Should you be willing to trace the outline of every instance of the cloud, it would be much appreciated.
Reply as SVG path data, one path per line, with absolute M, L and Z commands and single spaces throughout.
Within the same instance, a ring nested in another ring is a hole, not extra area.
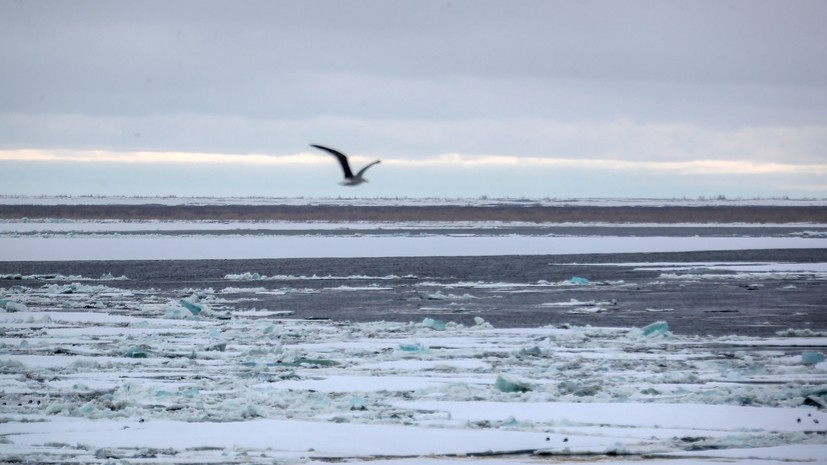
M 822 109 L 827 81 L 827 62 L 818 59 L 827 31 L 822 25 L 827 6 L 819 1 L 669 2 L 630 1 L 619 4 L 586 1 L 570 2 L 524 1 L 518 9 L 509 2 L 487 0 L 425 1 L 414 4 L 368 1 L 246 2 L 240 6 L 218 1 L 139 2 L 86 1 L 82 7 L 55 2 L 5 2 L 0 5 L 0 62 L 5 63 L 0 78 L 0 101 L 7 112 L 124 116 L 198 114 L 280 119 L 332 116 L 403 119 L 446 119 L 476 117 L 617 118 L 646 119 L 756 118 L 762 111 L 729 113 L 737 106 L 777 107 L 766 118 L 787 118 L 801 110 L 777 111 L 794 97 L 797 105 Z
M 290 155 L 307 151 L 310 143 L 329 145 L 356 156 L 408 159 L 430 159 L 441 154 L 452 153 L 474 156 L 643 162 L 682 162 L 710 160 L 797 165 L 821 164 L 827 160 L 827 126 L 756 126 L 731 129 L 680 123 L 642 123 L 624 119 L 607 122 L 565 122 L 540 118 L 468 119 L 450 121 L 373 119 L 330 117 L 292 120 L 274 120 L 206 115 L 183 115 L 163 117 L 107 118 L 82 115 L 37 116 L 38 125 L 29 116 L 0 116 L 0 149 L 27 149 L 126 152 L 196 153 Z M 26 142 L 36 139 L 42 141 L 38 146 Z
M 157 164 L 161 165 L 176 164 L 211 165 L 221 164 L 242 165 L 315 165 L 329 162 L 329 157 L 307 154 L 302 154 L 275 156 L 259 154 L 248 154 L 242 155 L 206 153 L 168 152 L 115 152 L 99 150 L 86 151 L 80 150 L 33 150 L 0 150 L 0 161 L 52 162 L 99 163 L 130 164 Z
M 827 163 L 803 165 L 776 163 L 766 163 L 746 161 L 707 160 L 678 161 L 674 162 L 638 161 L 603 159 L 576 159 L 500 156 L 465 156 L 458 154 L 448 154 L 437 157 L 418 160 L 387 160 L 385 164 L 421 167 L 488 168 L 505 167 L 529 169 L 534 167 L 553 168 L 595 169 L 608 171 L 645 172 L 655 173 L 664 172 L 687 175 L 721 175 L 808 174 L 823 175 L 827 174 Z
M 493 155 L 463 155 L 456 152 L 423 158 L 388 158 L 383 160 L 384 166 L 426 169 L 450 169 L 458 172 L 464 169 L 489 169 L 506 168 L 519 171 L 524 170 L 556 168 L 609 171 L 633 173 L 668 173 L 682 175 L 749 175 L 794 174 L 827 175 L 827 163 L 815 164 L 792 164 L 738 160 L 641 161 L 631 160 L 557 158 Z M 115 152 L 99 150 L 88 151 L 78 150 L 0 150 L 0 161 L 76 163 L 119 164 L 153 164 L 161 166 L 172 164 L 254 166 L 258 165 L 285 166 L 331 165 L 331 157 L 304 152 L 284 155 L 200 153 L 174 152 Z M 355 164 L 372 161 L 371 157 L 355 155 L 350 158 Z

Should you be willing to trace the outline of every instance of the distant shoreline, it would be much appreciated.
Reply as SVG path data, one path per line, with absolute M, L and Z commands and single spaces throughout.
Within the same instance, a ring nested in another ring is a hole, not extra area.
M 585 222 L 670 224 L 679 223 L 743 223 L 766 224 L 803 223 L 827 224 L 827 206 L 774 206 L 770 205 L 700 206 L 599 206 L 577 205 L 550 206 L 526 205 L 500 205 L 488 206 L 434 205 L 421 206 L 409 205 L 388 206 L 344 205 L 165 205 L 157 204 L 121 205 L 115 204 L 99 205 L 71 204 L 51 205 L 22 204 L 18 205 L 0 205 L 0 219 L 8 220 L 33 219 L 100 220 L 221 221 L 373 221 L 377 222 L 432 221 L 446 222 L 469 221 L 533 222 L 538 223 L 581 223 Z

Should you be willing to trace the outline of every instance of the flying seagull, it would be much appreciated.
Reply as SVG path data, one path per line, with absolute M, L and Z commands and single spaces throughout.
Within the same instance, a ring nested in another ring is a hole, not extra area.
M 371 163 L 362 168 L 359 172 L 354 175 L 350 167 L 347 157 L 339 151 L 319 145 L 311 144 L 312 147 L 325 151 L 336 157 L 341 165 L 343 171 L 345 180 L 340 184 L 346 186 L 355 186 L 368 181 L 368 180 L 362 177 L 366 170 L 372 166 L 379 163 L 382 160 L 378 160 Z

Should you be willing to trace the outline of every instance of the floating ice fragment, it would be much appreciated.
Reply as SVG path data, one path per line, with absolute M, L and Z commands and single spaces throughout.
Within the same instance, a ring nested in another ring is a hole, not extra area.
M 321 359 L 299 358 L 291 361 L 265 362 L 261 365 L 275 367 L 308 367 L 306 366 L 315 367 L 330 367 L 339 365 L 339 363 L 333 360 Z M 255 366 L 259 363 L 249 361 L 242 363 L 246 366 Z
M 822 391 L 809 395 L 805 398 L 804 405 L 809 405 L 814 406 L 822 410 L 827 410 L 827 402 L 824 397 L 827 393 L 827 391 Z
M 183 308 L 175 305 L 171 303 L 164 308 L 164 318 L 174 319 L 187 318 L 193 316 L 189 313 Z
M 526 350 L 525 348 L 521 349 L 518 355 L 520 358 L 531 357 L 537 357 L 542 355 L 542 352 L 539 346 L 534 346 Z
M 22 349 L 27 349 L 29 348 L 29 344 L 27 340 L 22 340 L 19 345 L 19 348 Z
M 437 331 L 443 331 L 446 329 L 446 325 L 444 321 L 440 320 L 436 320 L 431 318 L 426 318 L 423 320 L 422 325 L 424 327 L 433 329 Z
M 247 272 L 239 274 L 228 274 L 223 277 L 227 280 L 242 281 L 259 280 L 263 279 L 259 273 L 255 272 L 251 273 L 252 272 Z
M 440 291 L 437 291 L 432 293 L 426 292 L 420 292 L 420 298 L 424 300 L 463 300 L 474 299 L 475 297 L 471 295 L 466 293 L 461 295 L 453 294 L 446 294 Z
M 571 314 L 592 314 L 605 313 L 606 309 L 599 307 L 579 307 L 567 311 L 566 313 Z
M 209 346 L 205 349 L 208 351 L 217 351 L 224 352 L 226 349 L 227 343 L 225 342 L 220 342 L 222 343 L 217 343 Z
M 585 285 L 589 284 L 589 280 L 585 278 L 576 276 L 573 276 L 569 281 L 573 284 L 578 284 Z
M 6 300 L 4 307 L 7 312 L 24 312 L 28 311 L 28 307 L 25 304 L 18 302 Z
M 495 388 L 502 392 L 509 393 L 522 393 L 532 390 L 531 386 L 524 382 L 517 380 L 506 375 L 498 375 L 495 382 Z
M 122 356 L 129 358 L 148 358 L 151 352 L 148 346 L 144 345 L 139 345 L 130 347 L 123 352 Z
M 420 298 L 424 300 L 442 300 L 446 298 L 445 294 L 439 291 L 433 293 L 421 292 L 420 294 Z
M 337 366 L 340 363 L 333 360 L 321 359 L 299 358 L 294 361 L 297 366 L 306 365 L 325 367 Z
M 802 364 L 806 365 L 811 366 L 818 364 L 825 361 L 825 357 L 823 353 L 819 352 L 811 351 L 804 351 L 801 356 L 801 360 Z
M 789 337 L 823 337 L 827 336 L 827 332 L 821 331 L 814 331 L 808 328 L 802 329 L 796 329 L 788 328 L 788 329 L 777 331 L 776 335 L 780 336 Z
M 352 410 L 359 410 L 361 411 L 366 410 L 365 401 L 366 400 L 362 397 L 358 396 L 355 396 L 351 398 L 349 402 L 351 411 Z
M 668 335 L 668 324 L 664 321 L 657 321 L 646 326 L 642 329 L 643 335 L 648 337 L 657 336 L 664 336 Z
M 425 350 L 424 346 L 420 343 L 416 341 L 412 342 L 400 343 L 399 347 L 401 351 L 408 352 L 421 352 Z
M 201 306 L 191 302 L 185 299 L 182 299 L 179 301 L 181 305 L 190 311 L 194 315 L 198 315 L 202 312 L 203 308 Z
M 558 386 L 558 390 L 563 394 L 568 394 L 580 397 L 588 397 L 595 396 L 600 390 L 600 384 L 595 384 L 568 380 L 561 382 Z
M 490 329 L 494 327 L 489 323 L 485 321 L 482 317 L 476 316 L 475 318 L 474 316 L 475 327 L 477 328 L 481 328 Z

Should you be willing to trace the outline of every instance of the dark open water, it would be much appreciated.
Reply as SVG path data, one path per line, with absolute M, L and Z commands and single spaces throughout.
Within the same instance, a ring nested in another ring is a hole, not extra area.
M 178 299 L 198 292 L 218 299 L 211 308 L 222 313 L 252 309 L 292 312 L 295 318 L 322 318 L 340 321 L 420 321 L 427 317 L 470 325 L 479 316 L 497 327 L 532 327 L 551 325 L 642 326 L 657 320 L 667 320 L 671 331 L 683 334 L 768 336 L 786 328 L 827 331 L 827 281 L 823 275 L 808 273 L 757 274 L 744 278 L 733 272 L 700 268 L 676 271 L 642 270 L 646 263 L 689 263 L 704 262 L 753 263 L 772 262 L 795 263 L 827 262 L 827 249 L 812 249 L 554 256 L 441 257 L 345 259 L 215 260 L 171 261 L 0 262 L 0 274 L 41 275 L 58 274 L 97 277 L 107 273 L 126 276 L 128 280 L 102 282 L 108 286 L 135 291 L 134 299 Z M 0 279 L 0 288 L 19 286 L 38 288 L 45 284 L 39 279 Z M 225 275 L 247 273 L 283 278 L 246 281 L 225 279 Z M 574 276 L 588 279 L 588 284 L 571 284 Z

